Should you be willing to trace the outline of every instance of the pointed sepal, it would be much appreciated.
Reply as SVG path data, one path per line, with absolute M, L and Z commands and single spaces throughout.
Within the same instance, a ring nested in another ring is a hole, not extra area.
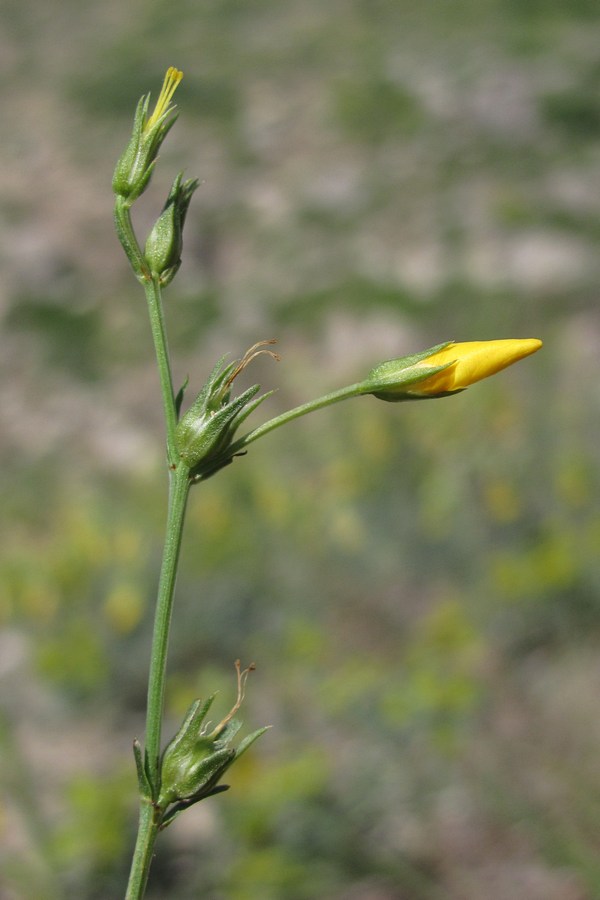
M 151 782 L 146 768 L 144 755 L 139 741 L 136 738 L 133 742 L 133 751 L 136 768 L 140 796 L 146 800 L 151 801 L 153 797 L 153 791 Z

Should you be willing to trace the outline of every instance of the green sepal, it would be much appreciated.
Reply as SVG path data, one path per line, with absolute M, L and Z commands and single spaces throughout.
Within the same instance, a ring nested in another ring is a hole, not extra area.
M 277 391 L 274 389 L 267 392 L 256 398 L 245 406 L 238 415 L 235 421 L 235 430 L 237 430 L 242 423 L 267 399 L 273 395 Z
M 236 759 L 238 759 L 242 754 L 246 752 L 253 743 L 267 731 L 269 730 L 271 726 L 265 726 L 258 729 L 243 739 L 240 743 L 236 751 Z
M 409 391 L 402 391 L 401 388 L 410 388 L 412 385 L 417 384 L 438 373 L 446 369 L 454 363 L 451 362 L 446 364 L 435 367 L 420 367 L 418 377 L 409 376 L 402 380 L 399 380 L 392 383 L 389 390 L 369 390 L 368 392 L 377 398 L 389 402 L 399 402 L 413 400 L 435 399 L 441 397 L 460 392 L 463 389 L 447 392 L 440 392 L 432 395 L 413 393 Z M 397 386 L 399 389 L 397 395 L 394 390 Z
M 133 189 L 131 181 L 132 173 L 135 169 L 137 155 L 138 156 L 144 122 L 147 117 L 150 98 L 150 92 L 139 99 L 134 116 L 134 122 L 131 137 L 127 146 L 118 160 L 114 171 L 112 184 L 113 192 L 118 195 L 133 201 L 136 197 L 132 197 Z M 138 183 L 141 189 L 137 195 L 141 194 L 147 185 L 151 174 L 151 169 L 143 186 Z
M 183 752 L 189 752 L 197 741 L 201 731 L 202 724 L 214 700 L 216 695 L 211 695 L 207 700 L 203 701 L 199 699 L 195 700 L 190 706 L 182 723 L 178 731 L 166 747 L 163 756 L 163 764 L 166 757 L 169 755 L 181 754 Z
M 175 398 L 175 408 L 177 417 L 179 417 L 180 412 L 186 390 L 189 383 L 189 376 L 186 377 Z
M 224 388 L 227 378 L 233 371 L 235 367 L 235 363 L 231 363 L 223 367 L 227 355 L 223 355 L 214 366 L 207 380 L 198 394 L 195 400 L 186 414 L 193 414 L 200 415 L 204 412 L 214 412 L 230 399 L 230 389 Z
M 227 745 L 239 731 L 242 726 L 242 721 L 234 718 L 232 718 L 219 733 L 214 742 L 214 746 L 216 750 L 221 749 Z
M 385 361 L 375 366 L 369 373 L 365 383 L 376 381 L 379 383 L 396 383 L 396 377 L 402 370 L 408 370 L 413 366 L 418 363 L 445 349 L 454 342 L 448 341 L 411 355 Z M 447 364 L 441 367 L 445 368 Z
M 138 740 L 134 738 L 133 745 L 133 751 L 137 774 L 140 796 L 147 800 L 152 800 L 153 796 L 153 790 L 142 752 L 141 746 Z
M 404 390 L 446 369 L 454 363 L 451 361 L 442 365 L 426 367 L 418 364 L 449 346 L 454 342 L 448 341 L 412 355 L 382 362 L 373 368 L 366 379 L 361 385 L 361 393 L 368 393 L 382 400 L 389 402 L 399 402 L 408 400 L 431 399 L 426 395 L 411 394 L 410 390 Z M 435 397 L 444 396 L 436 393 Z

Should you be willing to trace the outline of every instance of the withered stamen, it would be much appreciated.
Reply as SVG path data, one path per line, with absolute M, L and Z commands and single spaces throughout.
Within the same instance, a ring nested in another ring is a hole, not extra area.
M 266 354 L 270 356 L 276 361 L 281 361 L 280 355 L 273 351 L 263 348 L 268 345 L 272 345 L 277 343 L 276 339 L 271 339 L 258 342 L 248 349 L 229 377 L 226 382 L 226 386 L 229 388 L 235 379 L 249 364 L 253 359 L 262 354 Z
M 233 717 L 240 708 L 243 702 L 245 694 L 245 687 L 248 675 L 256 669 L 255 663 L 251 663 L 243 670 L 241 670 L 241 662 L 237 658 L 235 665 L 237 676 L 237 698 L 235 704 L 229 712 L 213 731 L 212 735 L 218 735 Z

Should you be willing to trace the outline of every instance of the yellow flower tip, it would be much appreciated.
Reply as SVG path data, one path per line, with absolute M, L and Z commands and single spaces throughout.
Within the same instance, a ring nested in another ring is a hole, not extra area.
M 413 386 L 412 392 L 429 396 L 448 392 L 461 390 L 478 381 L 494 374 L 540 349 L 542 342 L 537 339 L 511 339 L 502 340 L 453 343 L 429 357 L 419 362 L 417 366 L 426 368 L 447 364 L 447 368 Z
M 151 129 L 156 123 L 169 109 L 169 105 L 175 91 L 183 77 L 183 72 L 173 67 L 169 67 L 165 75 L 162 87 L 153 112 L 147 121 L 144 126 L 144 131 Z

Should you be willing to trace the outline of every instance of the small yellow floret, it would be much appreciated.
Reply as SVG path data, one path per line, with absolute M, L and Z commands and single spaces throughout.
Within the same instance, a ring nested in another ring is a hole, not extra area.
M 417 384 L 412 387 L 411 392 L 426 395 L 434 395 L 463 389 L 476 382 L 493 374 L 535 352 L 543 345 L 539 339 L 510 339 L 502 340 L 454 343 L 417 363 L 417 367 L 427 368 L 452 363 L 447 368 Z
M 169 105 L 176 89 L 183 77 L 183 72 L 173 67 L 169 67 L 165 75 L 161 91 L 152 114 L 144 125 L 144 131 L 147 131 L 154 126 L 159 119 L 169 110 Z

